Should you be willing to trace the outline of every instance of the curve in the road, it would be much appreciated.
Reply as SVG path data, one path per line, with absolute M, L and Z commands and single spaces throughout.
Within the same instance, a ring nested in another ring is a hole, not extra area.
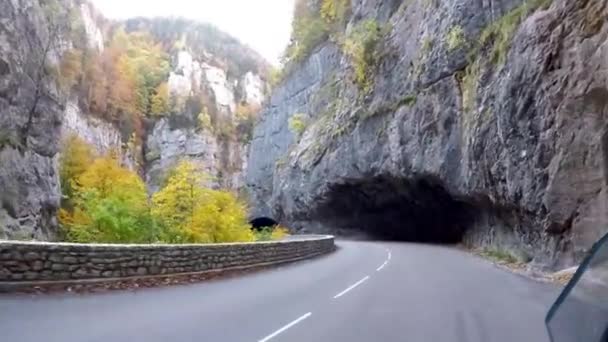
M 283 332 L 299 323 L 312 315 L 312 312 L 308 312 L 293 321 L 282 327 L 273 333 L 262 339 L 258 342 L 265 342 L 277 336 Z M 336 299 L 341 297 L 365 282 L 371 278 L 367 275 L 361 279 L 353 284 L 334 296 L 333 299 Z M 380 271 L 387 265 L 391 258 L 391 251 L 388 249 L 386 249 L 387 253 L 387 257 L 385 261 L 375 270 L 378 272 Z
M 547 341 L 542 317 L 559 290 L 551 285 L 541 284 L 500 270 L 485 261 L 455 249 L 411 244 L 340 241 L 340 251 L 321 258 L 241 277 L 183 286 L 81 296 L 63 295 L 32 297 L 16 296 L 0 297 L 0 327 L 5 341 L 86 341 L 149 342 L 172 341 L 260 341 L 264 342 L 287 341 L 428 341 L 441 340 L 453 342 L 496 341 Z

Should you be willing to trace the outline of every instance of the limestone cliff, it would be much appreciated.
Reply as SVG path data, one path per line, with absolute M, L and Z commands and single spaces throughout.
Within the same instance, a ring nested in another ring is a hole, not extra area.
M 350 2 L 344 26 L 330 34 L 304 58 L 292 64 L 280 86 L 274 92 L 254 132 L 247 175 L 256 215 L 271 215 L 304 230 L 326 230 L 339 233 L 361 230 L 385 238 L 435 242 L 463 240 L 470 245 L 506 249 L 532 259 L 537 264 L 554 268 L 576 264 L 596 239 L 608 231 L 607 185 L 608 165 L 608 44 L 607 5 L 605 0 L 505 1 L 452 0 L 442 1 L 412 0 L 398 1 L 367 0 Z M 290 129 L 290 118 L 305 122 L 305 131 Z M 308 6 L 320 6 L 313 0 Z
M 50 23 L 38 1 L 4 1 L 0 2 L 0 238 L 7 236 L 22 238 L 40 237 L 45 238 L 51 237 L 56 226 L 55 213 L 58 207 L 60 199 L 56 160 L 55 156 L 58 152 L 63 110 L 65 105 L 56 81 L 48 75 L 45 67 L 57 60 L 60 52 L 55 44 L 60 27 Z M 65 9 L 59 8 L 58 15 L 65 14 Z

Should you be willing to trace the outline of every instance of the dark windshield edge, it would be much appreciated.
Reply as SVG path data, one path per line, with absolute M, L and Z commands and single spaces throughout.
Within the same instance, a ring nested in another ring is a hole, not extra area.
M 594 244 L 583 261 L 579 266 L 572 279 L 568 283 L 557 299 L 551 307 L 547 314 L 545 318 L 545 324 L 548 324 L 553 317 L 557 309 L 571 292 L 573 288 L 578 282 L 588 267 L 593 257 L 596 253 L 602 246 L 602 245 L 608 241 L 608 234 L 606 234 L 598 241 Z M 549 330 L 549 336 L 551 333 Z M 550 336 L 552 341 L 552 336 Z

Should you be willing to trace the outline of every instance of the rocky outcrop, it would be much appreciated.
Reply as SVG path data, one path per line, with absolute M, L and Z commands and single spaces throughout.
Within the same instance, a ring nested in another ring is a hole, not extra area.
M 56 60 L 55 37 L 38 1 L 25 1 L 0 1 L 0 238 L 51 238 L 56 227 L 55 213 L 59 205 L 60 197 L 56 161 L 62 118 L 62 114 L 65 101 L 61 96 L 56 81 L 48 75 L 46 66 Z
M 186 158 L 199 161 L 204 167 L 203 171 L 211 175 L 216 176 L 217 165 L 218 145 L 214 136 L 207 132 L 199 132 L 192 128 L 179 128 L 171 129 L 168 119 L 162 119 L 155 124 L 151 132 L 147 137 L 145 160 L 147 161 L 146 180 L 152 191 L 157 191 L 166 176 L 166 172 L 176 165 L 179 160 Z
M 608 231 L 607 183 L 608 165 L 608 75 L 605 71 L 608 52 L 607 4 L 602 0 L 507 1 L 452 0 L 448 1 L 371 1 L 354 2 L 345 36 L 365 20 L 374 20 L 382 30 L 382 39 L 375 49 L 380 61 L 373 68 L 371 90 L 367 93 L 353 83 L 353 60 L 331 41 L 319 45 L 305 61 L 295 66 L 271 98 L 253 135 L 247 180 L 257 215 L 271 215 L 302 229 L 343 233 L 356 229 L 389 238 L 423 241 L 463 241 L 476 246 L 505 249 L 526 255 L 539 265 L 555 268 L 576 264 L 596 239 Z M 289 129 L 289 118 L 298 112 L 308 118 L 308 127 L 300 138 Z
M 71 135 L 76 135 L 96 149 L 99 153 L 105 153 L 114 148 L 120 148 L 122 144 L 121 135 L 120 131 L 111 124 L 103 120 L 82 112 L 77 102 L 73 100 L 69 100 L 66 104 L 66 108 L 63 116 L 62 135 L 64 137 Z
M 249 106 L 259 107 L 264 100 L 266 85 L 259 75 L 250 71 L 238 77 L 228 76 L 227 71 L 221 68 L 198 60 L 187 50 L 177 52 L 177 65 L 169 74 L 168 84 L 172 96 L 184 99 L 195 94 L 200 94 L 207 104 L 202 110 L 205 114 L 214 113 L 216 126 L 200 127 L 198 114 L 187 108 L 180 112 L 154 122 L 146 137 L 145 151 L 146 181 L 151 191 L 157 191 L 168 172 L 181 160 L 188 159 L 197 162 L 201 167 L 201 171 L 209 175 L 209 186 L 239 190 L 245 182 L 242 175 L 247 160 L 248 141 L 236 139 L 221 132 L 221 122 L 237 123 L 236 110 L 238 104 L 245 103 Z M 208 54 L 202 59 L 211 59 Z

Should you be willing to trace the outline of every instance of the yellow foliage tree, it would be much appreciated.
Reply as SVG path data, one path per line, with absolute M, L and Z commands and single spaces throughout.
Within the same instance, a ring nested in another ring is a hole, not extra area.
M 94 152 L 92 147 L 87 143 L 76 135 L 71 135 L 64 141 L 60 161 L 60 179 L 63 195 L 70 199 L 73 197 L 75 184 L 75 180 L 84 173 L 94 160 Z
M 116 158 L 111 154 L 102 158 L 97 159 L 75 180 L 75 207 L 73 211 L 63 210 L 60 214 L 60 220 L 69 240 L 80 242 L 152 242 L 156 240 L 157 233 L 154 229 L 154 224 L 150 220 L 146 189 L 144 183 L 138 175 L 128 169 L 121 167 Z
M 129 59 L 124 55 L 120 55 L 114 63 L 112 70 L 111 79 L 112 80 L 108 95 L 108 102 L 111 106 L 110 108 L 113 112 L 113 118 L 118 119 L 120 114 L 133 114 L 137 113 L 136 90 L 135 70 Z
M 340 21 L 344 20 L 345 14 L 349 8 L 350 0 L 322 0 L 320 12 L 322 18 L 326 20 L 328 23 L 332 23 L 336 21 Z
M 155 93 L 152 99 L 151 108 L 151 114 L 154 116 L 160 116 L 168 114 L 170 110 L 169 93 L 169 89 L 167 83 L 163 82 L 156 88 Z
M 254 237 L 246 218 L 246 209 L 232 193 L 204 188 L 205 176 L 198 171 L 194 163 L 187 161 L 182 161 L 176 168 L 168 180 L 166 186 L 152 197 L 153 204 L 152 215 L 167 227 L 169 237 L 166 239 L 172 242 L 182 242 L 201 243 L 220 242 L 253 241 Z
M 202 111 L 200 112 L 198 116 L 199 127 L 205 130 L 211 131 L 213 128 L 211 118 L 208 112 L 206 107 L 203 107 Z
M 94 191 L 99 193 L 100 198 L 106 198 L 111 195 L 118 194 L 126 199 L 134 202 L 132 204 L 145 205 L 146 199 L 145 185 L 139 176 L 132 171 L 120 165 L 115 154 L 110 153 L 108 156 L 96 159 L 86 171 L 81 176 L 77 178 L 77 185 L 80 192 L 89 191 Z
M 209 237 L 207 242 L 234 242 L 238 241 L 245 242 L 254 240 L 254 235 L 247 221 L 245 206 L 231 193 L 226 191 L 208 190 L 205 195 L 202 205 L 198 206 L 194 212 L 191 226 L 188 229 L 189 233 L 195 236 L 200 234 L 205 237 Z
M 82 61 L 83 55 L 82 51 L 76 49 L 72 49 L 65 52 L 60 63 L 59 68 L 59 79 L 61 88 L 65 91 L 69 91 L 72 87 L 78 84 L 79 78 L 83 75 L 83 70 Z
M 170 227 L 184 228 L 191 220 L 196 206 L 203 194 L 203 189 L 201 185 L 204 179 L 203 175 L 197 172 L 197 168 L 194 163 L 187 161 L 182 161 L 171 173 L 164 188 L 160 191 L 153 195 L 152 200 L 153 205 L 152 212 L 154 216 L 162 220 Z

